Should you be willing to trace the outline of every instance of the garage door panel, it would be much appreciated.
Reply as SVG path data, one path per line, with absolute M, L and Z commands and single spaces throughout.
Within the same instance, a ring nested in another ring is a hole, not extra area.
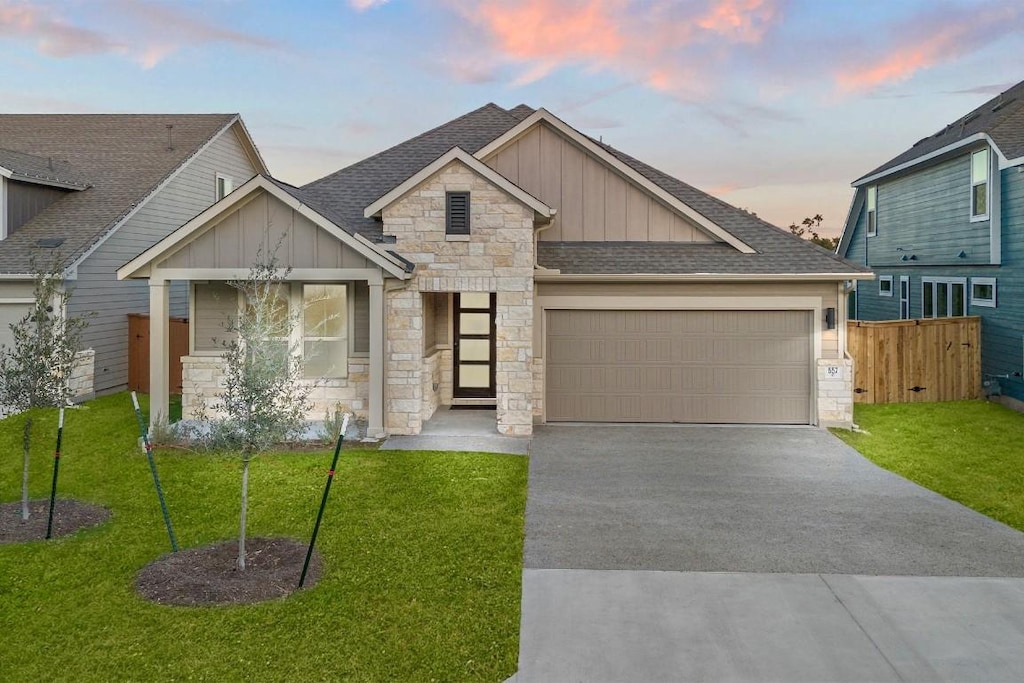
M 808 423 L 811 391 L 810 313 L 795 311 L 551 311 L 548 321 L 547 358 L 547 420 L 556 421 L 689 422 L 727 423 Z

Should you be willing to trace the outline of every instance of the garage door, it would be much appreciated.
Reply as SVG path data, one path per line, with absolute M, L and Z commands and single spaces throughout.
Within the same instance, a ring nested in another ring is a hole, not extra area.
M 589 311 L 549 311 L 547 322 L 546 404 L 547 421 L 579 421 L 808 424 L 811 412 L 811 313 L 804 311 Z

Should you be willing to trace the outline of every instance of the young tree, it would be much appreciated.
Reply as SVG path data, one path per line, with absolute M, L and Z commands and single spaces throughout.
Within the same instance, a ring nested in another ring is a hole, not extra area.
M 839 241 L 839 237 L 823 237 L 817 232 L 821 227 L 823 219 L 821 214 L 814 215 L 816 216 L 804 218 L 800 225 L 794 223 L 789 226 L 791 233 L 797 236 L 808 240 L 831 251 L 835 250 Z
M 293 339 L 299 316 L 289 310 L 286 279 L 290 269 L 280 269 L 275 256 L 266 257 L 261 253 L 246 280 L 231 283 L 242 295 L 244 305 L 236 318 L 229 322 L 227 329 L 234 337 L 225 343 L 225 387 L 216 397 L 213 408 L 226 417 L 210 421 L 211 433 L 217 441 L 239 450 L 242 460 L 240 531 L 237 564 L 240 571 L 245 569 L 245 552 L 249 465 L 254 456 L 298 434 L 305 427 L 305 416 L 310 408 L 311 385 L 301 381 L 303 373 L 299 345 Z
M 68 405 L 73 397 L 70 381 L 82 333 L 87 324 L 83 318 L 66 316 L 71 291 L 64 286 L 59 260 L 55 258 L 48 267 L 41 267 L 34 256 L 31 266 L 35 274 L 33 305 L 24 317 L 9 327 L 12 333 L 12 346 L 0 346 L 0 404 L 8 410 L 18 412 L 39 407 L 55 407 Z M 29 456 L 33 420 L 29 416 L 25 421 L 23 439 L 22 520 L 29 520 L 28 491 Z

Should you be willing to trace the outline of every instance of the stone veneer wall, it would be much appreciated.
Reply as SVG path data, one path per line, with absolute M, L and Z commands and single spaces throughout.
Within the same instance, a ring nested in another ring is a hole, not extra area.
M 73 364 L 69 381 L 70 390 L 74 401 L 82 401 L 87 400 L 95 396 L 94 378 L 95 374 L 95 351 L 91 348 L 77 353 Z
M 320 421 L 339 404 L 354 413 L 357 418 L 368 418 L 369 365 L 367 358 L 349 358 L 349 376 L 345 379 L 323 380 L 313 388 L 310 397 L 313 406 L 307 417 L 313 421 Z M 220 415 L 213 408 L 217 393 L 224 388 L 224 360 L 218 355 L 183 356 L 182 415 L 184 419 L 195 419 L 200 413 L 214 418 Z
M 438 350 L 424 357 L 424 365 L 421 377 L 422 381 L 422 394 L 423 398 L 421 420 L 425 422 L 434 414 L 440 404 L 441 368 L 442 353 Z
M 416 274 L 406 287 L 386 293 L 385 404 L 386 430 L 393 434 L 416 434 L 421 430 L 425 403 L 423 373 L 431 371 L 423 356 L 423 311 L 422 292 L 497 292 L 496 387 L 498 432 L 509 435 L 531 435 L 533 418 L 532 328 L 533 304 L 533 211 L 482 178 L 460 162 L 453 162 L 383 211 L 383 232 L 396 238 L 395 251 L 416 264 Z M 444 235 L 447 191 L 470 191 L 471 231 L 470 237 Z
M 544 397 L 544 360 L 541 358 L 535 358 L 533 362 L 533 380 L 534 384 L 533 399 L 533 414 L 535 423 L 541 423 L 543 419 Z
M 853 428 L 853 362 L 851 358 L 837 359 L 818 358 L 816 363 L 817 401 L 818 424 L 823 427 L 834 427 Z

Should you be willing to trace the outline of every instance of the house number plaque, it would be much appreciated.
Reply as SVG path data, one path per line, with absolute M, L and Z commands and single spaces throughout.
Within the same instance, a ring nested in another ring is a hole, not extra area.
M 825 375 L 827 379 L 843 379 L 843 370 L 841 366 L 825 366 Z

